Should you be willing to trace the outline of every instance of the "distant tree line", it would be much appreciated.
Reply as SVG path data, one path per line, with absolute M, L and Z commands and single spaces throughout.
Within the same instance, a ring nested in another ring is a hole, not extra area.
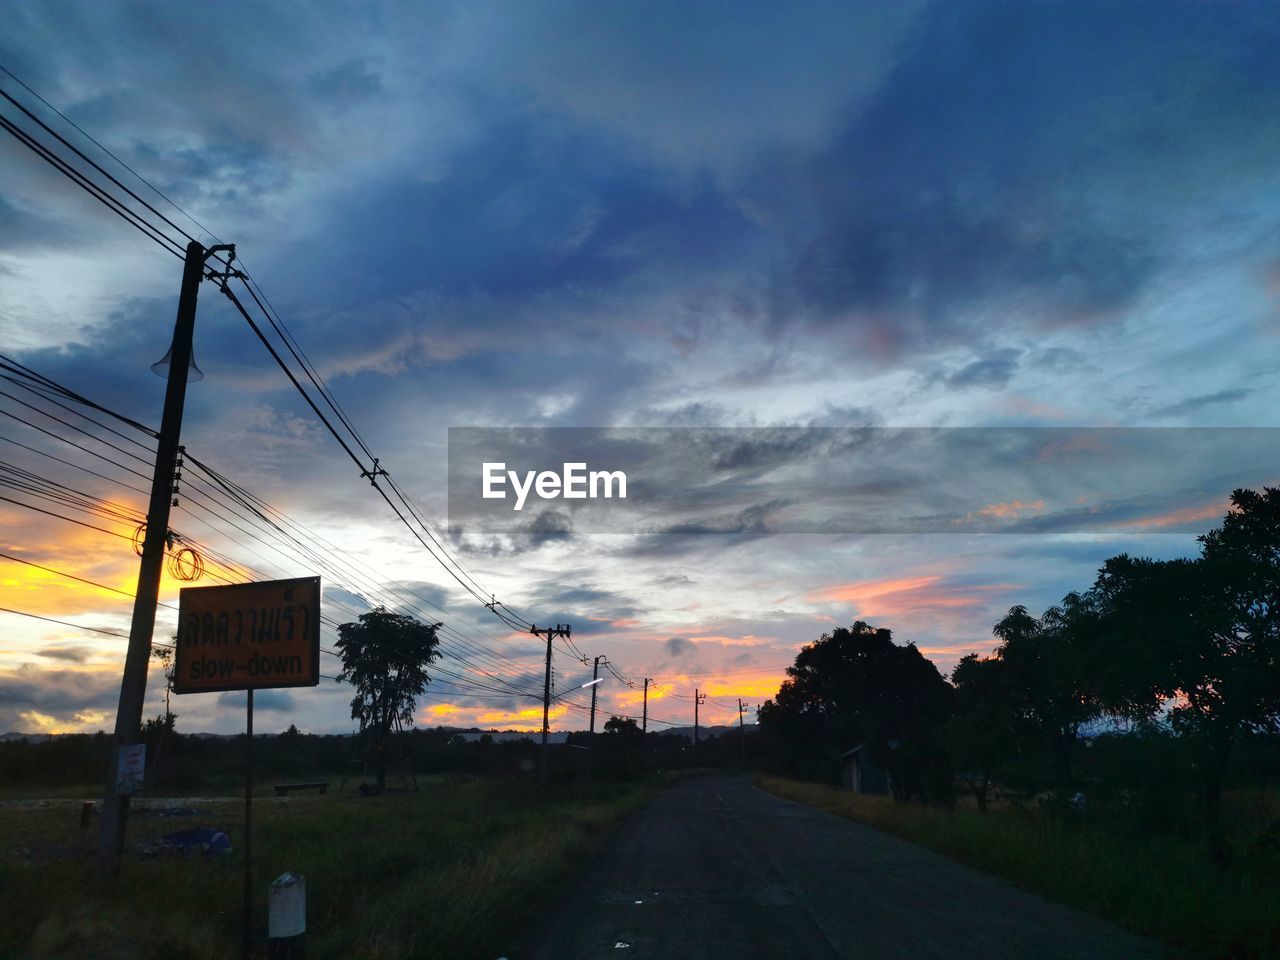
M 1198 538 L 1198 557 L 1161 561 L 1122 555 L 1106 560 L 1091 588 L 1068 594 L 1038 617 L 1016 605 L 993 627 L 998 646 L 989 656 L 967 655 L 946 680 L 913 644 L 895 645 L 889 630 L 858 622 L 825 635 L 799 653 L 780 691 L 758 711 L 767 764 L 782 773 L 815 779 L 834 778 L 843 752 L 859 744 L 890 776 L 894 798 L 951 804 L 957 789 L 971 789 L 984 810 L 993 784 L 1046 794 L 1061 804 L 1103 803 L 1160 808 L 1154 793 L 1194 792 L 1200 827 L 1215 860 L 1228 854 L 1222 827 L 1222 792 L 1232 769 L 1261 776 L 1280 771 L 1280 489 L 1235 490 L 1221 526 Z

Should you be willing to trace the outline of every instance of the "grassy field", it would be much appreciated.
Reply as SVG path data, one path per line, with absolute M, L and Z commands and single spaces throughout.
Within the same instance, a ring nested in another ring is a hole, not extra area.
M 309 958 L 499 957 L 510 936 L 554 898 L 571 871 L 622 816 L 644 800 L 657 784 L 538 788 L 518 781 L 475 780 L 428 783 L 421 792 L 369 798 L 330 794 L 255 801 L 253 842 L 257 923 L 264 938 L 266 892 L 269 881 L 287 870 L 307 877 Z M 132 819 L 122 882 L 109 884 L 97 880 L 91 860 L 75 853 L 80 805 L 72 801 L 10 801 L 0 805 L 0 896 L 6 918 L 0 925 L 0 958 L 222 958 L 238 955 L 243 863 L 239 856 L 243 805 L 232 798 L 188 801 L 199 815 L 179 818 L 140 814 Z M 168 831 L 213 825 L 228 833 L 237 852 L 211 860 L 142 860 L 136 848 Z
M 860 796 L 831 787 L 764 776 L 759 784 L 774 794 L 872 825 L 1009 880 L 1025 888 L 1107 918 L 1122 925 L 1208 957 L 1235 960 L 1280 958 L 1280 848 L 1263 840 L 1266 824 L 1279 815 L 1275 794 L 1243 793 L 1230 796 L 1227 812 L 1240 840 L 1238 857 L 1223 871 L 1209 866 L 1203 845 L 1191 838 L 1104 829 L 1088 823 L 1067 823 L 1036 811 L 1004 807 L 984 815 L 972 809 L 947 810 L 894 803 L 887 797 Z

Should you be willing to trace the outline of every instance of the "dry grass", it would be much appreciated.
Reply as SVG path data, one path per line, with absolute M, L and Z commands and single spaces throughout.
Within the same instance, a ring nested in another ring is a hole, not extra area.
M 287 869 L 306 876 L 308 888 L 308 954 L 312 957 L 412 958 L 416 957 L 493 958 L 546 901 L 557 885 L 619 817 L 647 797 L 653 786 L 553 788 L 542 792 L 527 785 L 478 780 L 434 785 L 421 793 L 368 798 L 326 795 L 255 804 L 254 867 L 259 927 L 265 924 L 265 894 L 269 881 Z M 0 925 L 0 958 L 220 958 L 237 954 L 243 865 L 238 853 L 217 860 L 141 861 L 134 852 L 125 864 L 121 883 L 99 882 L 87 857 L 33 858 L 54 843 L 75 846 L 79 810 L 75 804 L 6 805 L 0 809 L 0 894 L 9 920 Z M 239 849 L 242 809 L 236 802 L 196 804 L 202 815 L 194 818 L 136 817 L 130 828 L 131 847 L 168 831 L 206 825 L 225 829 Z

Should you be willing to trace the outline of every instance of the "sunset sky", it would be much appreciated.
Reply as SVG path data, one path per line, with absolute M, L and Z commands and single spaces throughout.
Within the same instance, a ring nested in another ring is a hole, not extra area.
M 796 3 L 219 4 L 202 17 L 174 4 L 0 2 L 0 62 L 239 253 L 385 468 L 444 530 L 449 427 L 758 427 L 787 438 L 830 427 L 1275 427 L 1280 344 L 1280 8 L 1266 3 Z M 1132 490 L 1130 468 L 1118 462 L 1072 475 L 1072 461 L 1022 484 L 961 461 L 929 479 L 957 518 L 1024 522 L 1017 532 L 776 533 L 767 503 L 737 491 L 722 532 L 451 532 L 448 547 L 486 589 L 536 623 L 572 622 L 575 647 L 631 678 L 655 677 L 649 712 L 655 723 L 692 724 L 695 687 L 710 694 L 702 722 L 736 723 L 738 697 L 754 707 L 772 694 L 799 646 L 858 618 L 889 627 L 948 671 L 963 654 L 992 648 L 991 626 L 1014 603 L 1036 611 L 1090 582 L 1102 560 L 1120 551 L 1168 558 L 1192 553 L 1236 486 L 1276 481 L 1190 444 L 1159 471 L 1168 483 Z M 376 496 L 215 287 L 203 285 L 194 350 L 205 377 L 189 389 L 182 441 L 190 452 L 341 550 L 358 577 L 325 580 L 328 616 L 342 623 L 378 599 L 369 579 L 442 606 L 459 634 L 440 666 L 476 682 L 541 690 L 541 648 L 469 599 Z M 158 426 L 164 383 L 147 368 L 168 349 L 182 267 L 6 136 L 0 144 L 0 351 L 109 407 Z M 114 537 L 0 501 L 1 553 L 0 607 L 127 634 L 137 565 L 123 520 Z M 104 634 L 0 612 L 0 733 L 111 729 L 125 642 Z M 418 724 L 535 729 L 539 702 L 466 683 L 436 683 L 419 705 Z M 348 732 L 350 689 L 331 682 L 257 697 L 258 728 Z M 171 522 L 236 565 L 284 578 L 320 572 L 205 515 L 187 497 Z M 138 511 L 145 499 L 6 442 L 0 459 Z M 180 732 L 242 730 L 242 694 L 178 697 Z M 795 462 L 775 464 L 801 504 L 841 484 L 825 449 L 796 444 Z M 2 73 L 0 86 L 105 165 L 111 160 Z M 610 677 L 600 687 L 601 713 L 639 714 L 640 693 Z M 1049 522 L 1065 504 L 1093 517 L 1123 508 L 1123 529 Z M 584 690 L 552 710 L 556 729 L 586 728 Z M 5 416 L 0 436 L 55 453 L 58 443 Z M 589 680 L 591 670 L 557 648 L 557 691 Z M 914 516 L 936 501 L 887 479 L 879 486 Z M 172 633 L 175 612 L 161 607 L 157 640 Z M 154 670 L 146 715 L 163 709 Z

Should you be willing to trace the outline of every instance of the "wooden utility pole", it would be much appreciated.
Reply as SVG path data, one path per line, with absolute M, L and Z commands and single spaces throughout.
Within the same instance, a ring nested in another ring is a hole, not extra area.
M 559 635 L 569 639 L 571 632 L 571 626 L 558 624 L 554 627 L 538 628 L 534 624 L 529 631 L 536 636 L 546 636 L 546 650 L 541 747 L 539 766 L 539 784 L 545 784 L 547 780 L 548 758 L 549 710 L 551 692 L 552 640 Z
M 693 736 L 693 746 L 695 753 L 698 745 L 699 735 L 699 705 L 706 700 L 706 694 L 701 693 L 695 687 L 695 720 Z
M 121 748 L 138 743 L 146 692 L 147 676 L 159 590 L 169 532 L 170 508 L 192 349 L 198 292 L 208 258 L 219 251 L 229 251 L 228 266 L 234 257 L 234 245 L 219 245 L 206 249 L 194 239 L 186 248 L 185 264 L 170 352 L 166 391 L 147 515 L 130 630 L 102 808 L 97 859 L 99 871 L 106 876 L 118 875 L 129 810 L 129 797 L 117 795 L 118 762 Z
M 651 682 L 651 678 L 644 678 L 643 695 L 642 728 L 642 735 L 647 733 L 647 694 L 648 688 Z
M 598 679 L 598 669 L 603 656 L 596 656 L 594 659 L 592 690 L 589 726 L 589 743 L 594 744 L 594 731 L 597 701 L 597 691 L 598 683 L 594 682 Z
M 745 766 L 745 730 L 743 717 L 744 705 L 740 697 L 738 700 L 738 707 L 740 726 L 740 735 L 741 761 Z

